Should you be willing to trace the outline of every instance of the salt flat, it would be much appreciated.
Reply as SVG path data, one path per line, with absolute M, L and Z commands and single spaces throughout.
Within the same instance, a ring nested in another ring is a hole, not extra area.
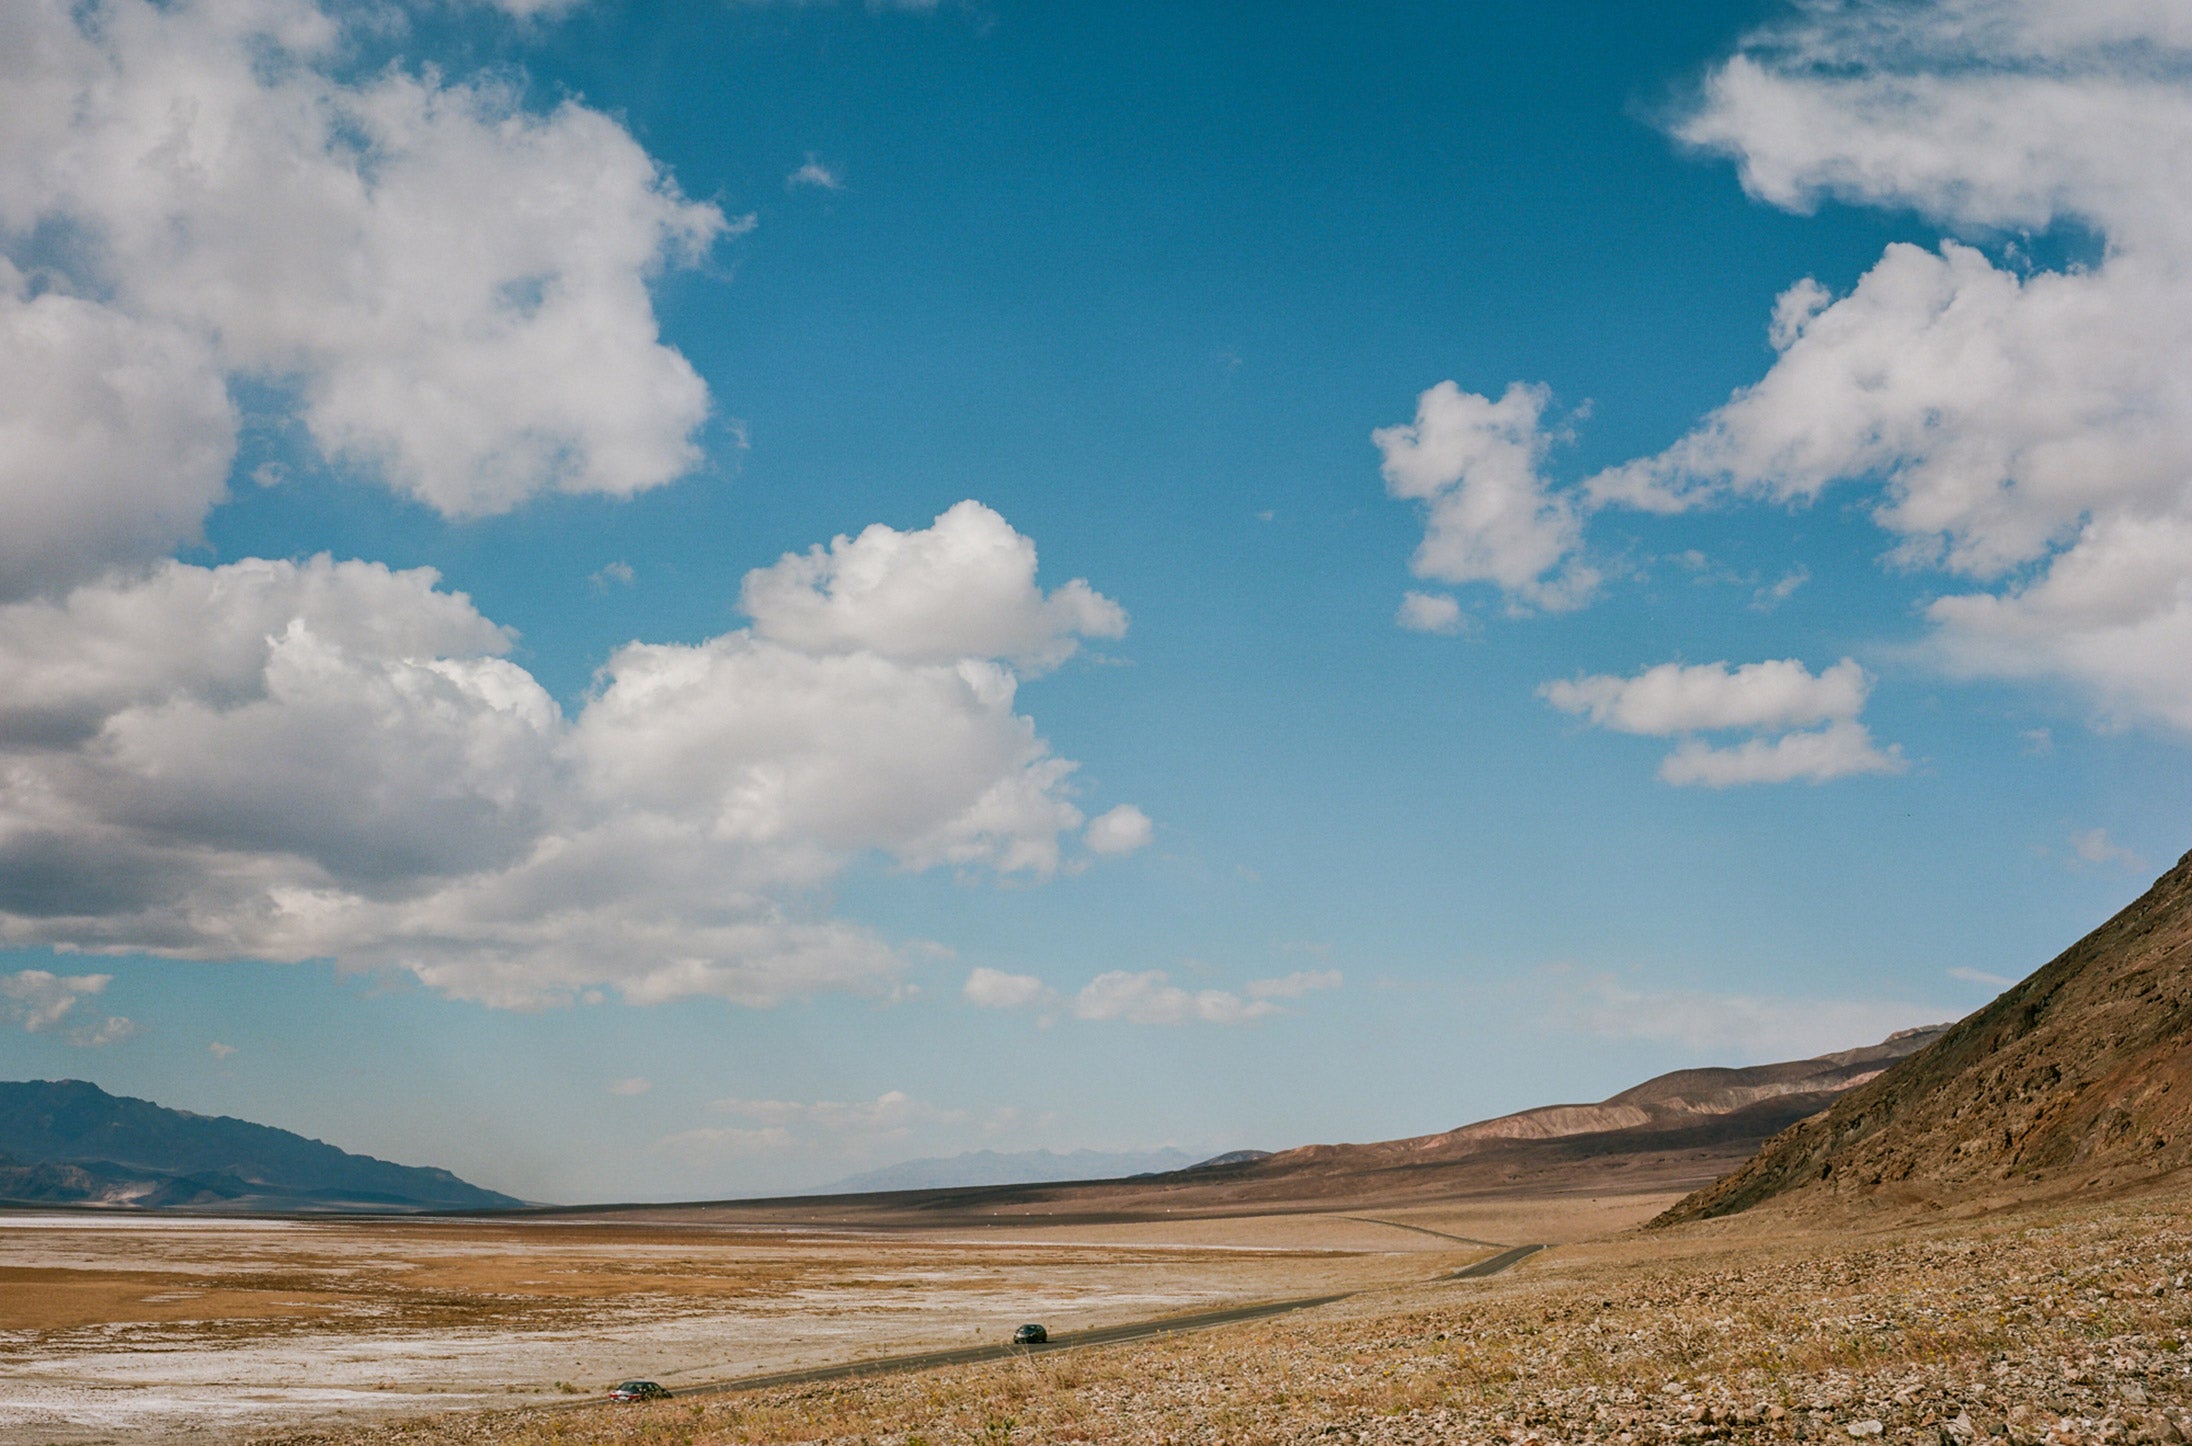
M 1664 1197 L 1520 1205 L 1514 1202 L 1350 1214 L 1338 1211 L 1214 1218 L 926 1223 L 865 1212 L 861 1225 L 775 1225 L 723 1207 L 512 1219 L 219 1219 L 70 1214 L 0 1216 L 0 1442 L 209 1441 L 448 1409 L 564 1400 L 636 1374 L 671 1385 L 1002 1340 L 1022 1321 L 1041 1320 L 1059 1333 L 1257 1301 L 1408 1284 L 1483 1256 L 1468 1239 L 1567 1238 L 1647 1216 Z

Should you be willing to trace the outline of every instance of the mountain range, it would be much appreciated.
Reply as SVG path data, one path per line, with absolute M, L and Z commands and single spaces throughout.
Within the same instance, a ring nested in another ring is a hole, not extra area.
M 1691 1191 L 1659 1224 L 1727 1215 L 1763 1204 L 1866 1200 L 1929 1204 L 2131 1184 L 2192 1165 L 2192 853 L 2133 904 L 1976 1013 L 1957 1023 L 1904 1031 L 1874 1045 L 1792 1062 L 1669 1072 L 1595 1103 L 1550 1105 L 1409 1139 L 1233 1153 L 1196 1163 L 1183 1152 L 988 1152 L 909 1162 L 836 1181 L 829 1191 L 935 1217 L 1049 1214 L 1074 1202 L 1115 1212 L 1317 1208 L 1316 1201 L 1392 1204 L 1511 1193 Z M 443 1170 L 395 1165 L 262 1125 L 171 1110 L 75 1081 L 0 1083 L 0 1202 L 249 1210 L 427 1210 L 511 1208 L 522 1202 L 469 1184 Z
M 469 1184 L 446 1170 L 402 1165 L 353 1153 L 286 1131 L 227 1117 L 203 1116 L 109 1093 L 88 1082 L 61 1081 L 0 1082 L 0 1202 L 155 1209 L 182 1207 L 231 1211 L 404 1211 L 512 1208 L 523 1201 Z

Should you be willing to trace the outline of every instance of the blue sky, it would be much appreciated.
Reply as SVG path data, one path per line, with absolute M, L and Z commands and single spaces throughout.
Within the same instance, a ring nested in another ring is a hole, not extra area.
M 540 1199 L 663 1198 L 794 1189 L 899 1158 L 979 1148 L 1232 1148 L 1403 1136 L 1552 1100 L 1597 1098 L 1663 1069 L 1815 1053 L 1970 1010 L 2109 914 L 2180 853 L 2192 785 L 2192 403 L 2181 383 L 2192 225 L 2172 146 L 2192 123 L 2182 22 L 2138 3 L 2068 18 L 2041 4 L 1228 6 L 448 4 L 368 8 L 200 3 L 25 8 L 1 33 L 0 346 L 0 1022 L 0 1075 L 81 1078 L 188 1109 L 248 1116 Z

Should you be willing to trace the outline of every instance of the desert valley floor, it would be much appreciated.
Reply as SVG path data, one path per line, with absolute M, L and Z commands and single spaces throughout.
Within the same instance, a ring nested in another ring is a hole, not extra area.
M 1057 1334 L 1258 1301 L 1401 1288 L 1492 1254 L 1476 1241 L 1579 1239 L 1648 1215 L 1671 1196 L 1579 1200 L 1518 1212 L 1513 1202 L 1376 1212 L 1317 1211 L 1213 1218 L 923 1225 L 869 1219 L 854 1227 L 777 1222 L 768 1209 L 609 1212 L 514 1221 L 369 1219 L 271 1220 L 20 1213 L 0 1217 L 0 1441 L 232 1439 L 289 1425 L 568 1398 L 635 1374 L 678 1387 L 790 1368 L 1004 1340 L 1021 1321 L 1042 1320 Z
M 1769 1211 L 1667 1231 L 1634 1230 L 1672 1196 L 1497 1198 L 1433 1208 L 947 1226 L 786 1224 L 766 1210 L 643 1211 L 522 1221 L 277 1221 L 17 1215 L 0 1224 L 0 1441 L 892 1441 L 1647 1441 L 1727 1438 L 2041 1443 L 2183 1441 L 2192 1419 L 2192 1195 L 2160 1184 L 2106 1200 L 1825 1216 Z M 1240 1303 L 1345 1292 L 1346 1300 L 1284 1317 L 1137 1342 L 924 1371 L 613 1407 L 598 1402 L 607 1383 L 635 1373 L 681 1388 L 781 1369 L 999 1341 L 1021 1320 L 1042 1320 L 1057 1334 Z M 1490 1281 L 1448 1278 L 1504 1241 L 1555 1245 Z

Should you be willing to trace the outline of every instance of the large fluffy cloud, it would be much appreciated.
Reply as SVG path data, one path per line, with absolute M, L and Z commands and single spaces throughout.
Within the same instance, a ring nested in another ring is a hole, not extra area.
M 544 113 L 525 109 L 513 87 L 393 69 L 344 80 L 345 33 L 309 0 L 26 2 L 0 8 L 0 249 L 42 259 L 36 290 L 12 267 L 0 274 L 0 596 L 62 586 L 113 562 L 152 560 L 191 536 L 222 489 L 236 430 L 223 385 L 240 374 L 281 388 L 319 448 L 454 516 L 503 510 L 544 489 L 630 494 L 689 471 L 708 396 L 693 368 L 660 341 L 646 283 L 662 265 L 697 255 L 732 224 L 715 207 L 688 202 L 618 122 L 571 101 Z
M 1764 35 L 1713 76 L 1683 138 L 1738 159 L 1746 188 L 1773 204 L 1802 210 L 1825 198 L 1917 210 L 1960 231 L 2083 229 L 2102 243 L 2092 264 L 2039 270 L 2012 254 L 1996 261 L 1970 245 L 1893 246 L 1845 297 L 1803 281 L 1782 299 L 1773 330 L 1780 356 L 1770 371 L 1665 452 L 1593 479 L 1598 497 L 1669 511 L 1727 494 L 1803 500 L 1844 479 L 1878 480 L 1877 521 L 1897 539 L 1896 557 L 1980 582 L 1930 605 L 1940 657 L 1955 672 L 2072 680 L 2112 713 L 2192 726 L 2192 457 L 2192 95 L 2192 36 L 2178 7 L 2156 4 L 2074 7 L 1967 0 L 1930 7 L 1853 4 L 1815 7 L 1796 28 Z
M 605 983 L 642 1002 L 704 992 L 757 1005 L 814 988 L 886 989 L 902 965 L 897 950 L 867 930 L 827 916 L 815 892 L 858 856 L 1043 877 L 1059 867 L 1061 841 L 1085 822 L 1070 796 L 1071 762 L 1055 757 L 1015 706 L 1017 678 L 1008 661 L 975 653 L 940 660 L 822 642 L 805 648 L 740 629 L 694 645 L 629 644 L 611 658 L 578 715 L 570 718 L 507 653 L 512 639 L 430 573 L 324 559 L 200 568 L 171 562 L 149 576 L 0 607 L 0 666 L 12 683 L 0 707 L 0 940 L 202 957 L 314 958 L 403 968 L 448 993 L 513 1005 L 568 998 Z M 924 532 L 912 532 L 903 564 L 940 583 Z M 1076 583 L 1106 627 L 1118 609 Z M 1007 619 L 969 634 L 1008 637 Z M 994 520 L 1031 562 L 1033 547 Z
M 188 329 L 137 318 L 98 301 L 33 289 L 21 271 L 0 258 L 0 600 L 98 573 L 110 565 L 151 558 L 196 532 L 203 514 L 223 495 L 235 446 L 236 416 L 207 340 Z
M 1917 211 L 1964 240 L 1890 247 L 1846 295 L 1801 278 L 1780 298 L 1768 329 L 1778 357 L 1768 371 L 1663 451 L 1589 478 L 1579 511 L 1618 505 L 1671 513 L 1725 500 L 1809 501 L 1833 486 L 1866 488 L 1896 564 L 1944 573 L 1949 591 L 1928 605 L 1931 647 L 1947 672 L 2070 682 L 2110 716 L 2192 727 L 2192 471 L 2192 29 L 2181 6 L 2147 0 L 2070 7 L 2037 0 L 1822 0 L 1750 40 L 1712 75 L 1678 133 L 1687 144 L 1735 159 L 1746 189 L 1769 204 L 1803 212 L 1825 201 Z M 1489 577 L 1511 590 L 1579 568 L 1583 540 L 1541 482 L 1508 483 L 1529 546 L 1476 547 L 1460 575 Z M 1512 390 L 1501 403 L 1447 396 L 1439 404 L 1477 419 L 1458 434 L 1502 438 L 1503 475 L 1523 480 L 1528 436 Z M 2032 259 L 2060 243 L 2090 260 L 2041 266 Z M 1436 512 L 1417 569 L 1441 546 Z M 2022 232 L 2049 236 L 2040 248 L 2003 241 Z M 1503 577 L 1482 558 L 1515 558 Z M 1430 469 L 1424 487 L 1457 469 Z

